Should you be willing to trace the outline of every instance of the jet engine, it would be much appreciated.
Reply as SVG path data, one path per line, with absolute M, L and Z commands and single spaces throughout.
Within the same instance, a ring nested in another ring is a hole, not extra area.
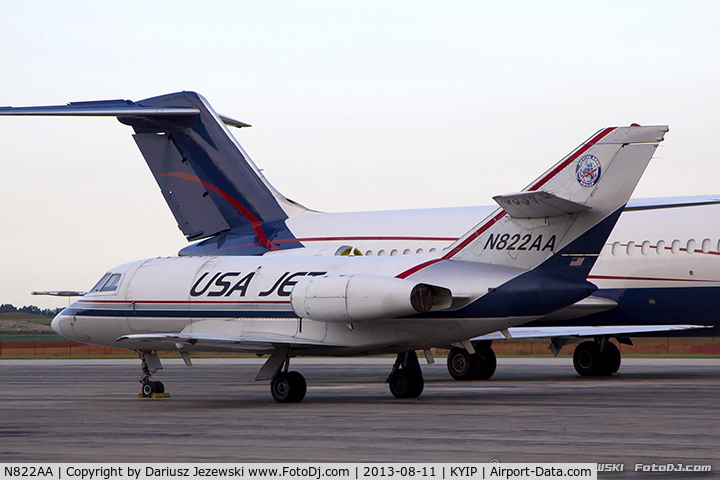
M 299 281 L 294 287 L 291 294 L 291 302 L 294 312 L 300 317 L 318 321 L 347 323 L 377 320 L 399 317 L 449 308 L 452 302 L 452 295 L 449 289 L 441 287 L 378 275 L 329 275 L 321 277 L 307 277 Z

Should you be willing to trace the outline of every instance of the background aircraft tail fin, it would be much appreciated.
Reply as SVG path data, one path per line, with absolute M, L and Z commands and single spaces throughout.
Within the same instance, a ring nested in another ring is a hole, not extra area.
M 546 268 L 563 275 L 583 279 L 587 276 L 629 198 L 668 128 L 664 126 L 603 128 L 520 192 L 494 197 L 501 207 L 453 244 L 442 259 L 470 261 L 517 267 L 523 269 Z
M 268 222 L 280 221 L 309 212 L 306 208 L 286 198 L 273 188 L 230 132 L 228 126 L 249 126 L 235 120 L 219 116 L 201 95 L 193 92 L 182 92 L 146 99 L 136 103 L 141 106 L 154 108 L 177 107 L 198 109 L 198 115 L 181 117 L 118 116 L 120 121 L 135 128 L 134 138 L 162 191 L 164 197 L 183 232 L 189 240 L 196 240 L 239 227 L 252 226 L 260 242 L 274 249 L 260 226 Z

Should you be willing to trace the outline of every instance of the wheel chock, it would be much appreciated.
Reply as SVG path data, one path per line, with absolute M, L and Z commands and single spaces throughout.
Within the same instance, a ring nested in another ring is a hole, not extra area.
M 144 396 L 141 392 L 139 395 L 138 393 L 138 398 L 169 398 L 172 396 L 168 393 L 153 393 L 148 397 Z

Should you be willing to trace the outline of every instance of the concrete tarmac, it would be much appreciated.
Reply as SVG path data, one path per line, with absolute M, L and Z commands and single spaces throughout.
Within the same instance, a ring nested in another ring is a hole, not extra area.
M 164 359 L 165 368 L 152 378 L 163 381 L 172 398 L 138 399 L 140 367 L 136 360 L 0 360 L 0 462 L 307 462 L 311 461 L 456 462 L 567 462 L 624 463 L 627 472 L 637 463 L 711 464 L 715 474 L 720 468 L 720 359 L 624 359 L 619 376 L 603 378 L 579 378 L 569 358 L 500 358 L 494 379 L 482 382 L 458 382 L 451 379 L 441 358 L 436 365 L 423 365 L 425 390 L 419 399 L 401 400 L 393 398 L 384 382 L 393 364 L 392 358 L 364 359 L 293 359 L 292 367 L 307 378 L 308 394 L 301 404 L 276 404 L 269 391 L 269 383 L 253 381 L 263 359 L 197 359 L 190 369 L 178 359 Z

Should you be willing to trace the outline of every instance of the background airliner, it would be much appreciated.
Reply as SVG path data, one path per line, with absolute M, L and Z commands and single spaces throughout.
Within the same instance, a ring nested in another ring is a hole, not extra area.
M 264 255 L 302 248 L 305 255 L 421 256 L 435 259 L 475 223 L 493 211 L 493 207 L 474 207 L 328 214 L 310 210 L 278 193 L 269 183 L 230 132 L 228 126 L 243 127 L 247 124 L 216 114 L 204 98 L 190 91 L 138 101 L 109 101 L 73 103 L 61 106 L 0 109 L 1 115 L 57 115 L 114 116 L 135 129 L 135 139 L 184 235 L 193 243 L 179 252 L 180 256 L 209 255 Z M 694 335 L 713 336 L 720 333 L 714 301 L 719 283 L 720 228 L 709 220 L 720 214 L 720 197 L 701 197 L 642 200 L 629 203 L 588 278 L 601 288 L 588 299 L 529 325 L 504 332 L 514 338 L 549 337 L 555 353 L 564 345 L 591 336 L 593 341 L 583 342 L 575 352 L 575 368 L 583 375 L 611 374 L 620 367 L 619 351 L 608 339 L 628 342 L 631 335 Z M 489 378 L 494 371 L 494 357 L 488 340 L 507 337 L 494 335 L 476 343 L 478 354 L 469 354 L 461 345 L 453 350 L 447 363 L 451 374 L 458 379 Z M 184 128 L 158 136 L 152 122 L 173 122 L 183 117 Z M 508 238 L 508 254 L 525 240 Z

